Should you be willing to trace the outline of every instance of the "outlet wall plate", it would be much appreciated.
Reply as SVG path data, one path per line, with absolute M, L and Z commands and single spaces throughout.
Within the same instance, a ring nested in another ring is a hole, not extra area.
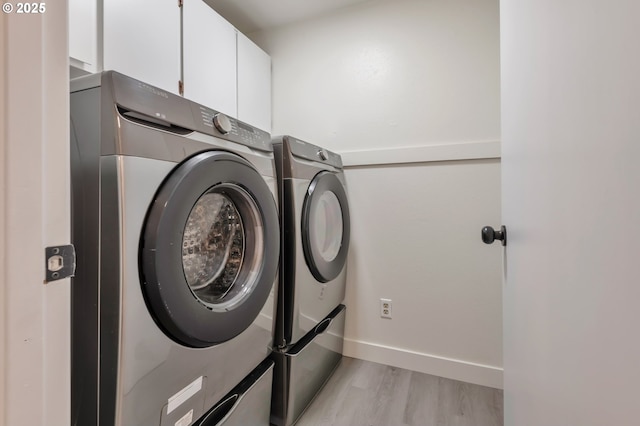
M 383 318 L 391 319 L 392 317 L 392 300 L 390 299 L 381 298 L 380 301 L 380 316 Z

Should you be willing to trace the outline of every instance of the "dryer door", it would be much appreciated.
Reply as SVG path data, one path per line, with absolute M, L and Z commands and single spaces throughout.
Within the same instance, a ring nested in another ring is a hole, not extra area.
M 279 259 L 279 226 L 275 201 L 264 179 L 250 163 L 236 155 L 219 151 L 199 153 L 178 166 L 168 177 L 158 191 L 148 213 L 141 239 L 140 260 L 142 288 L 148 308 L 165 333 L 178 342 L 191 347 L 206 347 L 232 339 L 250 326 L 264 305 L 273 286 Z
M 349 209 L 345 190 L 343 185 L 334 173 L 323 171 L 316 175 L 310 183 L 304 203 L 302 217 L 302 237 L 305 259 L 313 276 L 320 282 L 328 282 L 337 277 L 343 269 L 347 259 L 350 236 L 350 222 Z

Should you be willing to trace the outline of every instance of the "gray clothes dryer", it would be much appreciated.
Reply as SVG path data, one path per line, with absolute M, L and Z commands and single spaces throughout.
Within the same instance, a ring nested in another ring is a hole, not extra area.
M 269 356 L 272 346 L 279 250 L 279 231 L 275 168 L 268 134 L 201 105 L 112 71 L 71 81 L 71 113 L 72 239 L 77 251 L 77 270 L 72 285 L 72 424 L 109 426 L 188 425 L 202 416 Z M 271 373 L 255 377 L 269 387 Z
M 290 347 L 312 330 L 344 300 L 346 285 L 346 268 L 350 237 L 350 217 L 342 161 L 339 155 L 317 146 L 289 136 L 278 136 L 273 141 L 278 177 L 282 240 L 281 268 L 277 326 L 275 335 L 276 345 L 280 348 Z
M 350 219 L 344 174 L 340 155 L 290 136 L 281 136 L 273 139 L 279 188 L 282 250 L 275 339 L 277 348 L 273 355 L 275 363 L 271 423 L 280 426 L 294 423 L 336 368 L 342 356 L 343 340 L 346 308 L 343 304 L 346 285 L 346 268 L 350 237 Z

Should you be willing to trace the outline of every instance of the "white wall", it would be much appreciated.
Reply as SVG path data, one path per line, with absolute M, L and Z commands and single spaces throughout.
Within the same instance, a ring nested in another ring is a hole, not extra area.
M 463 141 L 494 140 L 499 139 L 499 25 L 497 0 L 416 0 L 372 1 L 346 9 L 340 13 L 263 33 L 250 34 L 273 58 L 273 134 L 289 132 L 303 139 L 314 139 L 333 150 L 369 149 Z
M 273 134 L 290 134 L 344 154 L 351 204 L 353 229 L 346 303 L 348 307 L 345 354 L 356 357 L 501 388 L 501 249 L 482 245 L 479 232 L 483 225 L 500 226 L 500 182 L 499 141 L 499 24 L 497 0 L 370 1 L 314 20 L 249 35 L 273 57 Z M 379 318 L 380 297 L 393 299 L 393 320 Z
M 497 159 L 475 161 L 442 162 L 355 168 L 347 170 L 352 217 L 352 245 L 350 250 L 347 298 L 347 343 L 346 354 L 428 373 L 501 388 L 501 300 L 500 249 L 482 244 L 479 232 L 483 225 L 499 223 L 500 209 L 500 163 Z M 393 320 L 379 318 L 379 301 L 380 297 L 393 299 Z
M 44 285 L 44 251 L 47 246 L 68 244 L 70 239 L 69 172 L 69 106 L 67 31 L 67 1 L 49 2 L 44 14 L 0 14 L 0 99 L 2 103 L 0 110 L 1 173 L 0 212 L 0 267 L 0 327 L 0 369 L 0 425 L 70 425 L 70 303 L 68 278 Z

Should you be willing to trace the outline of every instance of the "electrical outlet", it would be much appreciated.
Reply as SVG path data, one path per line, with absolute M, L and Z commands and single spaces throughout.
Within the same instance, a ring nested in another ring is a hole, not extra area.
M 386 318 L 391 319 L 392 317 L 392 301 L 391 299 L 387 299 L 381 298 L 380 301 L 380 315 L 382 318 Z

